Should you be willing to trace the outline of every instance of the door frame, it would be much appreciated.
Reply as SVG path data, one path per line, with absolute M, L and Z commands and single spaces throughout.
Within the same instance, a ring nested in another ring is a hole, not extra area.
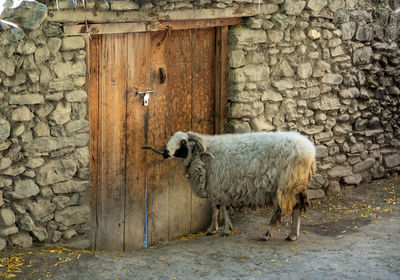
M 190 29 L 207 28 L 216 27 L 216 33 L 215 82 L 215 105 L 214 109 L 215 113 L 214 128 L 216 134 L 224 133 L 227 123 L 227 80 L 228 58 L 228 26 L 242 23 L 242 18 L 229 18 L 227 19 L 199 20 L 165 21 L 161 22 L 155 27 L 153 26 L 151 30 L 142 30 L 141 23 L 121 23 L 99 24 L 89 25 L 89 30 L 95 30 L 97 34 L 111 34 L 137 32 L 144 32 L 166 30 L 175 30 Z M 88 193 L 88 197 L 90 202 L 91 214 L 91 229 L 90 236 L 92 248 L 95 248 L 97 217 L 97 188 L 90 187 Z M 90 132 L 91 140 L 89 144 L 90 156 L 90 184 L 97 184 L 97 159 L 98 153 L 97 142 L 94 135 Z M 83 36 L 86 43 L 86 61 L 88 68 L 86 75 L 86 91 L 90 97 L 90 82 L 98 80 L 93 75 L 97 73 L 91 73 L 90 61 L 91 53 L 89 40 L 89 36 Z M 87 117 L 92 128 L 98 126 L 98 120 L 91 119 L 91 116 L 98 114 L 92 112 L 98 108 L 99 104 L 90 104 L 97 99 L 89 98 L 88 97 L 87 102 L 88 113 Z M 81 35 L 86 34 L 86 26 L 84 30 L 80 24 L 75 26 L 69 26 L 73 31 Z

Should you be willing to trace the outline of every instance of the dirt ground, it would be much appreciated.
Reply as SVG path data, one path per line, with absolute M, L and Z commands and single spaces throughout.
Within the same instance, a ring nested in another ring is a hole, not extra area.
M 284 240 L 290 230 L 290 225 L 284 223 L 271 240 L 264 242 L 257 239 L 264 234 L 272 209 L 237 211 L 232 214 L 232 221 L 236 229 L 230 237 L 208 236 L 201 234 L 191 235 L 175 241 L 132 252 L 101 252 L 85 250 L 71 250 L 63 247 L 0 251 L 0 278 L 27 279 L 191 279 L 400 279 L 400 179 L 387 179 L 366 184 L 356 188 L 345 188 L 341 196 L 312 201 L 312 208 L 303 216 L 300 238 L 293 243 Z

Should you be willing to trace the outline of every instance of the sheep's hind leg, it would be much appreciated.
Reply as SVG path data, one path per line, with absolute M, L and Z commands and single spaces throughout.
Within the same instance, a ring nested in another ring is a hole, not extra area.
M 220 205 L 213 204 L 212 208 L 213 210 L 212 217 L 212 221 L 210 226 L 207 231 L 207 235 L 213 235 L 217 232 L 218 228 L 218 217 L 220 206 Z
M 265 236 L 262 237 L 261 240 L 266 241 L 267 241 L 272 237 L 274 230 L 275 232 L 276 227 L 280 221 L 281 219 L 281 210 L 278 206 L 274 211 L 274 212 L 270 221 L 267 232 L 266 232 Z
M 296 197 L 297 202 L 293 210 L 292 217 L 292 228 L 290 233 L 286 240 L 290 241 L 294 241 L 297 240 L 297 236 L 299 236 L 300 225 L 301 221 L 301 212 L 305 212 L 306 208 L 310 206 L 310 203 L 307 197 L 307 193 L 305 191 L 300 193 L 299 193 Z
M 292 215 L 292 227 L 291 231 L 289 235 L 286 239 L 288 241 L 293 241 L 297 240 L 297 236 L 299 236 L 300 222 L 301 210 L 300 205 L 301 204 L 297 203 L 293 210 Z
M 223 236 L 229 236 L 231 230 L 232 232 L 233 228 L 230 218 L 228 208 L 230 207 L 226 206 L 223 206 L 224 220 L 225 221 L 224 226 L 224 231 L 222 233 Z
M 300 211 L 305 213 L 307 208 L 309 208 L 311 205 L 307 195 L 307 191 L 304 191 L 299 193 L 300 209 Z

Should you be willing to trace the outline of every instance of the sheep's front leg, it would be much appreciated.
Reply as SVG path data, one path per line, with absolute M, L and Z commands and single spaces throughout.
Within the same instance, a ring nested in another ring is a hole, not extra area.
M 230 207 L 226 206 L 223 206 L 224 220 L 225 221 L 224 226 L 224 230 L 222 234 L 224 236 L 229 236 L 230 232 L 231 230 L 232 232 L 233 228 L 230 218 L 228 208 Z
M 276 227 L 280 221 L 281 219 L 281 209 L 278 207 L 275 209 L 269 224 L 265 236 L 260 239 L 262 240 L 267 241 L 272 237 L 274 230 L 275 232 Z
M 213 204 L 212 208 L 213 210 L 212 217 L 212 221 L 210 226 L 207 231 L 207 235 L 212 235 L 216 233 L 218 229 L 218 217 L 220 206 L 221 205 Z

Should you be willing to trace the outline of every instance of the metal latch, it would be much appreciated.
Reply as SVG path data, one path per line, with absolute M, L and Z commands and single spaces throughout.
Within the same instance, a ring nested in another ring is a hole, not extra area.
M 143 104 L 144 106 L 148 106 L 149 102 L 150 93 L 154 93 L 158 91 L 156 90 L 145 89 L 147 90 L 145 91 L 141 91 L 137 90 L 136 93 L 136 95 L 143 95 Z

